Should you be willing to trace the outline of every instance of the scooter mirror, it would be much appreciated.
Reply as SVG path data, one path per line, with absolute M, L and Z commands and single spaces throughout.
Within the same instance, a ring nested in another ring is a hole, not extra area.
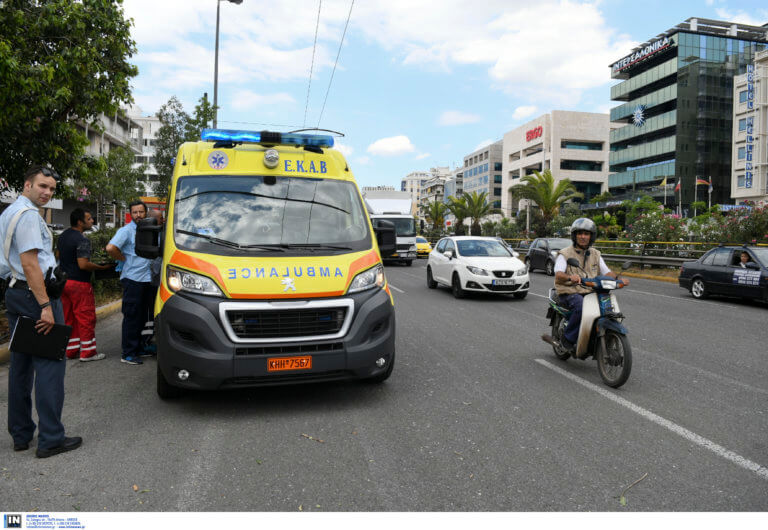
M 568 258 L 567 260 L 567 264 L 574 267 L 580 267 L 580 264 L 577 259 L 573 258 Z
M 624 261 L 622 265 L 622 270 L 626 270 L 630 268 L 632 266 L 632 262 L 630 261 Z

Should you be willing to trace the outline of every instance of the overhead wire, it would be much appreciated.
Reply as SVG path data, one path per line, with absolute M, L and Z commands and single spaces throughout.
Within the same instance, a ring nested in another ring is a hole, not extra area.
M 324 100 L 318 120 L 317 127 L 319 128 L 322 117 L 327 101 L 330 90 L 342 47 L 350 19 L 355 0 L 352 0 L 342 36 L 334 65 Z
M 306 126 L 306 121 L 308 109 L 309 100 L 310 96 L 311 82 L 313 73 L 314 62 L 317 43 L 317 39 L 319 26 L 320 12 L 321 12 L 322 0 L 319 0 L 317 17 L 312 56 L 308 85 L 306 101 L 305 108 L 304 119 L 302 127 Z

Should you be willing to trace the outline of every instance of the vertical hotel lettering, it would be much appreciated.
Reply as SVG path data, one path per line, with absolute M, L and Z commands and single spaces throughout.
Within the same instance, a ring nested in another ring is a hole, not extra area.
M 752 188 L 753 180 L 753 132 L 754 116 L 752 115 L 746 117 L 746 161 L 745 184 L 745 188 Z M 754 115 L 754 72 L 755 68 L 754 64 L 747 64 L 747 109 Z

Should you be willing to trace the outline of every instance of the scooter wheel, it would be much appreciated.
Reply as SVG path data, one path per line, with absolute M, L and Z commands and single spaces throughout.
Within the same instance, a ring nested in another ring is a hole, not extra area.
M 562 361 L 567 361 L 571 357 L 570 353 L 560 346 L 559 345 L 561 342 L 564 329 L 565 320 L 559 316 L 552 327 L 552 335 L 556 340 L 556 344 L 552 345 L 555 356 Z
M 632 359 L 631 348 L 627 337 L 612 330 L 606 330 L 604 340 L 599 343 L 597 357 L 599 373 L 604 383 L 610 387 L 617 388 L 623 385 L 628 380 L 632 366 Z

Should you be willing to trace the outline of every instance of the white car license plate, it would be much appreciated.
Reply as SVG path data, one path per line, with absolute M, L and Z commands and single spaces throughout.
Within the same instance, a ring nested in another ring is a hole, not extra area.
M 515 281 L 512 279 L 504 279 L 500 280 L 494 280 L 492 281 L 492 285 L 497 285 L 501 286 L 508 285 L 514 285 Z

